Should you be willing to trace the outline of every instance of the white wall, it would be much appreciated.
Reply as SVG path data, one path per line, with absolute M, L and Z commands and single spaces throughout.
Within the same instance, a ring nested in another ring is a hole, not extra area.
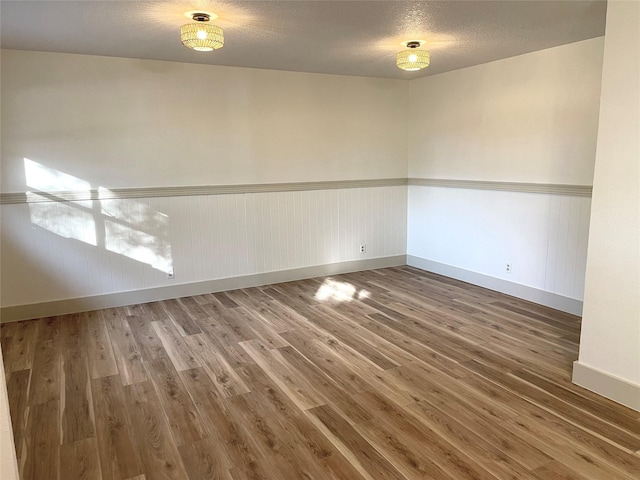
M 412 81 L 410 85 L 409 120 L 409 177 L 591 185 L 595 155 L 602 62 L 603 37 L 587 40 Z
M 82 179 L 94 188 L 232 184 L 407 177 L 406 98 L 403 82 L 370 78 L 312 74 L 82 55 L 2 50 L 2 110 L 2 191 L 19 192 L 26 188 L 24 158 Z
M 417 80 L 411 83 L 409 114 L 409 177 L 418 178 L 581 185 L 591 185 L 597 132 L 603 38 L 597 38 Z M 411 185 L 409 194 L 407 254 L 487 276 L 505 280 L 572 299 L 582 300 L 590 204 L 589 197 Z M 506 273 L 506 262 L 512 262 L 512 274 Z
M 640 4 L 635 2 L 608 1 L 600 121 L 594 180 L 593 201 L 587 263 L 585 298 L 579 360 L 580 364 L 635 385 L 635 408 L 640 409 L 640 135 Z M 615 391 L 599 389 L 593 385 L 587 385 L 608 396 L 615 395 Z

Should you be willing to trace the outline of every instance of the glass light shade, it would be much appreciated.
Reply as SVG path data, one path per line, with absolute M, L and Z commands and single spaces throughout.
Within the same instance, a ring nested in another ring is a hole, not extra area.
M 396 60 L 396 64 L 398 68 L 408 71 L 416 71 L 427 67 L 430 63 L 430 55 L 428 51 L 416 49 L 409 49 L 397 53 Z
M 223 29 L 217 26 L 202 22 L 183 25 L 181 28 L 181 42 L 187 47 L 199 51 L 210 51 L 221 48 L 224 44 Z

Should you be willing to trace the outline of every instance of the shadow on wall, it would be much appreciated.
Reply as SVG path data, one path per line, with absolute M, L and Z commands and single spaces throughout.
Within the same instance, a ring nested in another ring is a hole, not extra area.
M 63 238 L 74 239 L 95 247 L 127 257 L 138 262 L 146 264 L 157 270 L 168 274 L 173 272 L 173 262 L 170 239 L 170 219 L 167 214 L 153 209 L 143 202 L 129 200 L 125 202 L 115 199 L 104 198 L 110 191 L 98 186 L 98 200 L 60 201 L 59 192 L 80 192 L 88 194 L 92 189 L 89 182 L 25 158 L 24 164 L 31 223 Z

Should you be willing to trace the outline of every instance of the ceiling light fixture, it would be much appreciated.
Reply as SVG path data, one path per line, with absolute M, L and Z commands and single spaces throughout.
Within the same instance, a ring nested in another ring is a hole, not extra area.
M 181 42 L 187 47 L 199 51 L 210 51 L 221 48 L 224 44 L 223 30 L 218 26 L 206 23 L 210 21 L 210 14 L 204 13 L 195 13 L 191 16 L 196 23 L 185 24 L 181 28 Z
M 396 64 L 398 68 L 408 71 L 416 71 L 427 67 L 430 63 L 430 55 L 428 51 L 418 49 L 421 45 L 421 41 L 410 41 L 405 44 L 409 49 L 397 53 L 396 58 Z

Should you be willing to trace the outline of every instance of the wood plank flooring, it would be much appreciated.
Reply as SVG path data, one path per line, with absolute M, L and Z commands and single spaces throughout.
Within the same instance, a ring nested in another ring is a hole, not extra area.
M 370 271 L 3 325 L 0 329 L 18 459 L 23 480 L 288 479 L 398 480 L 423 479 L 637 480 L 640 476 L 640 414 L 571 384 L 571 363 L 577 358 L 580 324 L 578 317 L 408 267 Z

